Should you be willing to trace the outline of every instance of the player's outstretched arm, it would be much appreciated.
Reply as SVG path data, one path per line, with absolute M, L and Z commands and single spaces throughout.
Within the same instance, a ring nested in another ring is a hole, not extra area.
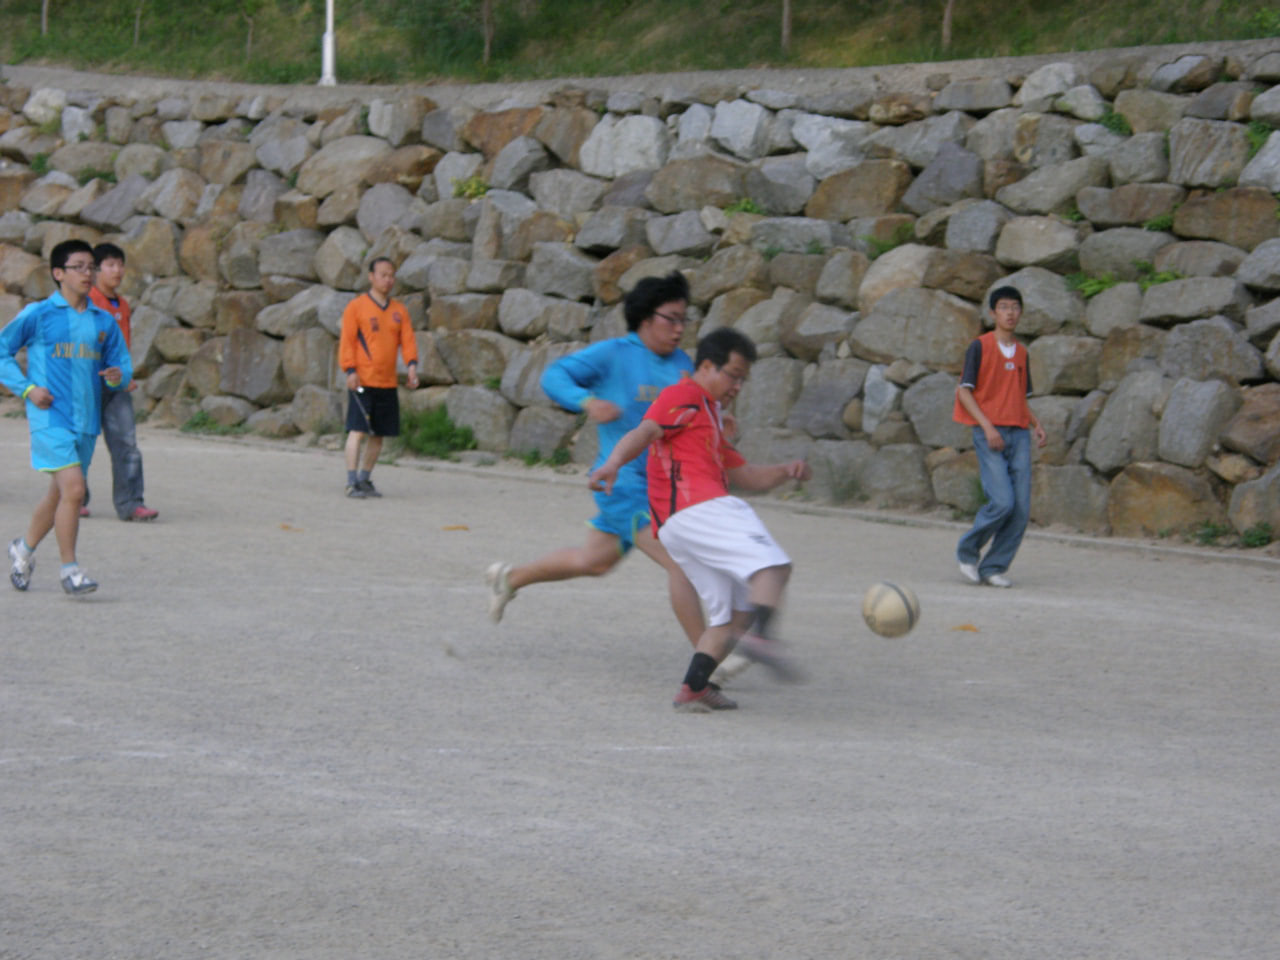
M 785 463 L 766 465 L 748 463 L 728 470 L 727 475 L 732 485 L 748 491 L 757 492 L 768 491 L 788 480 L 807 481 L 811 476 L 811 469 L 805 460 L 793 460 Z
M 619 468 L 637 457 L 662 435 L 662 427 L 653 420 L 642 420 L 638 426 L 623 436 L 615 446 L 609 457 L 595 470 L 590 474 L 588 482 L 591 489 L 611 493 Z

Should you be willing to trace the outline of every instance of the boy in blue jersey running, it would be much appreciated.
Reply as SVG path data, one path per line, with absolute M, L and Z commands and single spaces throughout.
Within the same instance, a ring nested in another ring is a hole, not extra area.
M 34 550 L 50 530 L 54 530 L 62 561 L 61 585 L 72 596 L 93 592 L 99 585 L 77 566 L 76 549 L 80 511 L 85 494 L 84 470 L 89 466 L 100 427 L 102 384 L 111 390 L 126 389 L 132 375 L 130 357 L 118 325 L 111 315 L 89 302 L 96 269 L 92 246 L 82 240 L 67 240 L 53 247 L 49 263 L 57 291 L 49 299 L 28 305 L 0 331 L 0 382 L 26 401 L 33 469 L 50 474 L 49 490 L 36 507 L 25 535 L 8 544 L 12 586 L 25 592 L 35 565 Z M 14 355 L 27 347 L 27 370 L 24 374 Z
M 657 393 L 693 371 L 688 355 L 678 347 L 684 331 L 689 292 L 687 281 L 680 273 L 642 279 L 625 298 L 624 311 L 629 334 L 592 345 L 557 361 L 546 370 L 540 384 L 551 399 L 567 410 L 584 413 L 598 425 L 599 451 L 595 467 L 604 461 L 620 438 L 637 426 Z M 495 623 L 501 620 L 505 607 L 519 589 L 534 583 L 604 575 L 634 546 L 667 570 L 671 605 L 690 642 L 695 644 L 705 627 L 697 592 L 657 539 L 650 534 L 645 461 L 642 455 L 621 471 L 612 496 L 595 494 L 599 514 L 592 518 L 586 540 L 581 546 L 561 548 L 519 567 L 496 562 L 485 572 L 490 591 L 489 615 Z

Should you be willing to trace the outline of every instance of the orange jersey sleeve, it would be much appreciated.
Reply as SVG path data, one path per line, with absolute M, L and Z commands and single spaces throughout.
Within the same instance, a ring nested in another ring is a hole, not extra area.
M 90 298 L 93 303 L 111 315 L 116 321 L 124 338 L 126 347 L 131 347 L 131 331 L 130 327 L 131 309 L 126 299 L 119 295 L 114 303 L 95 285 L 90 290 Z

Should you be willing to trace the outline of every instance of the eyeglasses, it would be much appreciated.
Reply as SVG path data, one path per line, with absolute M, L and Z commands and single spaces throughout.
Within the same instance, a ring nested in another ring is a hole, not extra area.
M 717 368 L 722 374 L 739 386 L 742 386 L 747 380 L 747 375 L 738 375 L 728 372 L 725 367 L 722 366 Z
M 93 274 L 99 270 L 94 264 L 78 263 L 76 264 L 66 264 L 62 269 L 83 274 Z
M 687 318 L 683 317 L 673 317 L 659 312 L 655 312 L 655 316 L 660 318 L 675 326 L 683 326 L 687 325 Z

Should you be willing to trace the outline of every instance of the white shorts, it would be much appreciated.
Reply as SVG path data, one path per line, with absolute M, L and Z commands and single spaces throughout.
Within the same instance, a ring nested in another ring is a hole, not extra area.
M 762 569 L 791 564 L 790 558 L 774 541 L 750 505 L 738 497 L 724 496 L 675 512 L 659 530 L 659 540 L 692 582 L 703 604 L 710 627 L 729 623 L 734 610 L 747 610 L 748 579 Z

